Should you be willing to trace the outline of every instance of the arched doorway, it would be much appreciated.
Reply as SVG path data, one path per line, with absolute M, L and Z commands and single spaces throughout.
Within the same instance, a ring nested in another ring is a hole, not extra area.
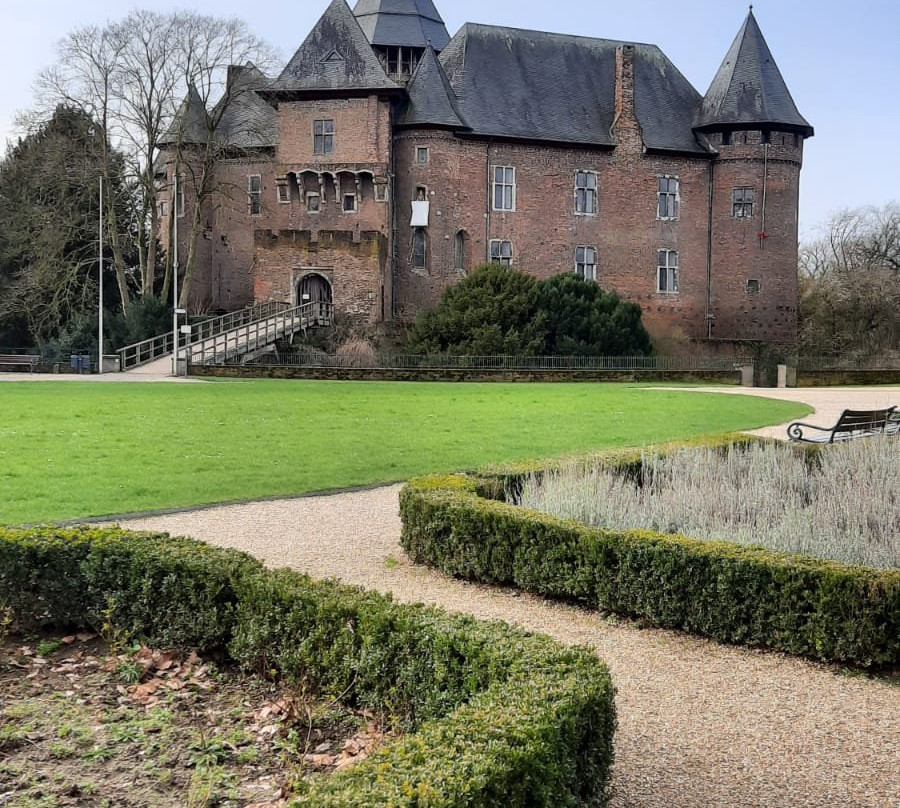
M 302 305 L 306 303 L 333 303 L 331 282 L 325 277 L 318 273 L 308 273 L 301 278 L 297 285 L 297 305 Z

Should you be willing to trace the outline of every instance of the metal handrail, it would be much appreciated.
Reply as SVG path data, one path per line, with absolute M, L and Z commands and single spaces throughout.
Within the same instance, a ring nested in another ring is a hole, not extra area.
M 290 308 L 290 304 L 278 301 L 271 301 L 252 305 L 239 310 L 191 324 L 191 333 L 189 337 L 183 335 L 179 339 L 179 344 L 190 343 L 209 338 L 231 330 L 244 324 L 263 319 Z M 172 332 L 167 332 L 117 350 L 120 357 L 120 370 L 124 371 L 147 363 L 161 357 L 172 353 Z
M 330 325 L 333 315 L 332 303 L 320 302 L 311 302 L 279 312 L 252 322 L 243 324 L 225 332 L 192 343 L 179 350 L 179 358 L 186 356 L 190 364 L 222 364 L 235 357 L 242 356 L 272 344 L 280 338 L 312 326 Z
M 120 358 L 119 366 L 121 371 L 142 365 L 161 357 L 172 353 L 172 342 L 173 334 L 168 332 L 122 348 L 117 351 Z

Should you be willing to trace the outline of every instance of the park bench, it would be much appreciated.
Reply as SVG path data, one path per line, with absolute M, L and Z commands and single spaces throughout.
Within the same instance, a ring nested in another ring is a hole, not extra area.
M 802 422 L 791 423 L 786 430 L 790 441 L 813 443 L 831 443 L 878 434 L 896 434 L 900 428 L 900 422 L 894 418 L 896 407 L 891 407 L 886 409 L 866 411 L 844 410 L 836 423 L 830 427 L 823 427 Z M 812 434 L 804 433 L 804 429 L 817 431 Z
M 34 372 L 41 360 L 40 355 L 12 354 L 0 354 L 0 367 L 28 367 L 30 372 Z

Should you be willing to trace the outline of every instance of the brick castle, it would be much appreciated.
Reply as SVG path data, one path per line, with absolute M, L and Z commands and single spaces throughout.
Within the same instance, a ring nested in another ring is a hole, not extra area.
M 705 95 L 698 93 L 657 46 L 467 23 L 451 38 L 431 0 L 359 0 L 353 10 L 342 0 L 333 0 L 281 74 L 272 80 L 250 64 L 230 70 L 225 110 L 216 124 L 217 157 L 212 178 L 215 192 L 204 195 L 199 212 L 203 231 L 194 244 L 190 309 L 233 309 L 252 302 L 326 300 L 355 319 L 372 324 L 411 320 L 474 267 L 489 260 L 508 264 L 539 277 L 572 271 L 640 304 L 651 334 L 719 343 L 737 341 L 796 342 L 798 190 L 804 140 L 814 133 L 792 100 L 751 10 Z M 194 91 L 187 98 L 157 163 L 162 188 L 171 188 L 180 152 L 183 197 L 173 206 L 164 189 L 160 197 L 161 232 L 170 233 L 173 216 L 188 222 L 196 209 L 187 167 L 203 147 L 209 116 Z M 183 268 L 190 225 L 178 225 Z

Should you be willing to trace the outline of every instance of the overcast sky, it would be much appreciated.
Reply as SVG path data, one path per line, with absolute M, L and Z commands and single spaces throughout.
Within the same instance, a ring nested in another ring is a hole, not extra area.
M 900 201 L 900 2 L 894 0 L 760 0 L 754 4 L 755 15 L 799 109 L 815 129 L 815 136 L 807 141 L 801 185 L 800 234 L 809 237 L 829 216 L 841 208 Z M 434 0 L 451 35 L 466 21 L 657 44 L 700 92 L 704 93 L 748 12 L 747 3 L 730 0 L 629 0 L 625 3 L 602 0 L 557 0 L 551 3 L 528 0 Z M 143 7 L 161 11 L 191 8 L 203 13 L 244 18 L 253 32 L 276 47 L 286 61 L 303 40 L 330 0 L 196 0 L 192 3 L 123 3 L 107 0 L 3 0 L 0 58 L 0 145 L 15 135 L 13 121 L 16 112 L 30 107 L 33 81 L 39 70 L 54 63 L 56 43 L 73 28 L 123 18 L 130 9 Z

